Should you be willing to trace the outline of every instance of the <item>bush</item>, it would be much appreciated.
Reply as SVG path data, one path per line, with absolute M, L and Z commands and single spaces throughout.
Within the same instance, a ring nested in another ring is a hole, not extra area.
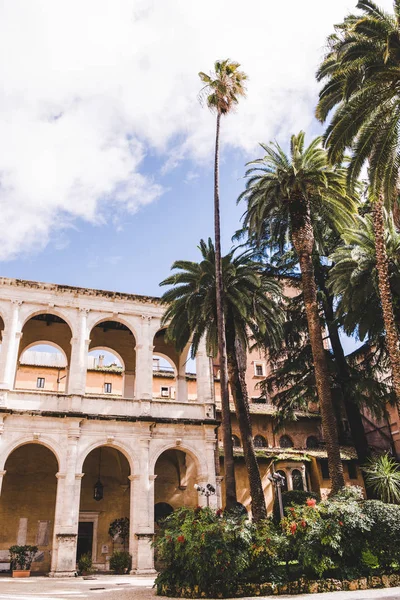
M 123 574 L 128 572 L 131 570 L 132 560 L 132 556 L 127 552 L 122 552 L 114 551 L 110 559 L 110 569 L 118 574 Z
M 363 503 L 363 510 L 371 523 L 371 529 L 367 539 L 369 548 L 372 554 L 377 557 L 379 564 L 386 572 L 400 567 L 400 506 L 396 505 L 387 504 L 377 500 L 368 500 Z
M 121 540 L 124 550 L 126 549 L 126 546 L 129 540 L 129 534 L 130 522 L 128 517 L 124 517 L 113 520 L 110 524 L 108 532 L 114 541 L 119 538 Z
M 286 514 L 286 509 L 291 506 L 296 505 L 305 505 L 307 498 L 311 498 L 315 499 L 319 502 L 319 495 L 313 492 L 306 492 L 302 490 L 291 490 L 282 492 L 282 500 L 284 511 Z M 275 523 L 279 523 L 280 520 L 279 503 L 277 498 L 275 498 L 273 509 L 273 516 Z
M 181 508 L 165 519 L 161 534 L 154 543 L 157 557 L 164 565 L 156 580 L 157 591 L 162 594 L 163 586 L 173 589 L 188 587 L 198 590 L 199 594 L 215 597 L 220 594 L 227 596 L 235 591 L 237 584 L 243 577 L 250 563 L 249 551 L 252 541 L 252 526 L 246 519 L 225 515 L 220 511 L 216 512 L 210 509 L 198 509 Z
M 84 573 L 89 573 L 93 572 L 92 563 L 92 558 L 90 553 L 85 553 L 87 554 L 82 554 L 78 561 L 78 569 L 81 574 Z
M 14 545 L 9 548 L 11 570 L 30 570 L 31 565 L 33 561 L 34 557 L 38 551 L 38 547 L 30 545 Z

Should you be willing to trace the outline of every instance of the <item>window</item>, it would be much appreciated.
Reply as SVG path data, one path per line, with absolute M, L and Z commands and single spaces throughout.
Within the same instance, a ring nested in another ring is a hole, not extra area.
M 35 387 L 42 389 L 45 387 L 45 378 L 39 377 L 37 379 L 37 386 Z
M 292 440 L 289 436 L 285 435 L 281 436 L 279 443 L 280 448 L 292 448 L 294 445 Z
M 265 438 L 261 435 L 256 435 L 254 438 L 254 446 L 257 448 L 263 448 L 267 447 L 267 442 Z
M 292 484 L 293 490 L 297 490 L 304 491 L 304 485 L 302 476 L 301 471 L 297 469 L 293 469 L 292 472 Z
M 321 474 L 323 479 L 329 479 L 330 477 L 329 471 L 328 460 L 326 459 L 321 459 L 320 462 Z
M 352 460 L 351 460 L 347 462 L 348 466 L 348 470 L 349 478 L 352 479 L 357 479 L 357 470 L 356 461 Z
M 319 440 L 314 436 L 309 436 L 306 441 L 306 448 L 309 449 L 315 449 L 319 447 Z
M 259 377 L 263 377 L 265 374 L 264 367 L 264 363 L 255 363 L 254 366 L 254 372 L 255 376 Z
M 239 437 L 235 435 L 232 435 L 232 441 L 233 447 L 239 448 L 240 446 L 241 448 L 241 442 Z
M 170 398 L 170 388 L 166 386 L 161 386 L 160 392 L 161 396 L 162 397 Z
M 112 384 L 110 383 L 105 383 L 104 386 L 104 393 L 112 393 Z

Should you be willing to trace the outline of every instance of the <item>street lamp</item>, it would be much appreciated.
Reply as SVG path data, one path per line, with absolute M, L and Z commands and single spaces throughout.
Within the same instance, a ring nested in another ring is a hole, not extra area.
M 208 509 L 209 505 L 209 499 L 210 495 L 215 495 L 216 493 L 216 489 L 212 484 L 208 483 L 205 488 L 203 486 L 196 484 L 194 484 L 194 488 L 202 495 L 206 496 L 207 506 Z
M 278 472 L 271 473 L 267 476 L 268 480 L 272 482 L 276 489 L 278 497 L 280 516 L 282 520 L 284 516 L 282 497 L 282 488 L 286 482 L 286 478 Z

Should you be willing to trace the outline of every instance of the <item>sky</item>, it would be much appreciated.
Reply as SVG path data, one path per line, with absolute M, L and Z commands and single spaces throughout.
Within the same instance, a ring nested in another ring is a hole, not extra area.
M 245 162 L 262 155 L 258 143 L 275 139 L 285 146 L 291 134 L 304 129 L 310 138 L 322 131 L 313 114 L 319 87 L 313 75 L 323 55 L 326 37 L 356 3 L 350 0 L 282 0 L 276 3 L 269 0 L 203 0 L 195 3 L 184 0 L 34 0 L 0 0 L 0 275 L 4 276 L 159 296 L 159 282 L 168 275 L 174 259 L 197 260 L 199 239 L 212 235 L 214 116 L 198 102 L 199 71 L 210 71 L 216 58 L 229 58 L 238 61 L 249 77 L 247 95 L 233 115 L 223 119 L 221 145 L 221 197 L 223 250 L 231 247 L 231 236 L 239 226 L 243 208 L 235 202 L 244 185 Z M 391 1 L 380 0 L 380 5 L 390 10 Z

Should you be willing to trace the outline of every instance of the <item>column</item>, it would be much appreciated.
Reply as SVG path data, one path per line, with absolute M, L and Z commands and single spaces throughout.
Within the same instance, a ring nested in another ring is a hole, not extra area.
M 149 474 L 149 449 L 150 437 L 146 437 L 140 438 L 140 475 L 135 475 L 130 477 L 131 483 L 131 513 L 130 550 L 134 559 L 132 573 L 154 573 L 154 555 L 152 544 L 154 533 L 154 486 L 155 476 Z
M 306 474 L 306 468 L 304 464 L 303 464 L 300 469 L 302 477 L 304 491 L 308 491 L 307 481 Z
M 186 366 L 187 354 L 182 354 L 182 352 L 179 356 L 179 360 L 177 374 L 177 392 L 176 397 L 179 402 L 188 402 L 188 394 L 186 376 Z
M 4 470 L 0 471 L 0 496 L 1 498 L 1 493 L 3 481 L 4 477 L 6 473 L 6 472 L 7 471 Z
M 207 354 L 205 340 L 204 337 L 200 342 L 196 357 L 197 387 L 197 403 L 204 404 L 213 405 L 206 408 L 206 416 L 211 418 L 215 416 L 214 409 L 214 384 L 211 359 Z
M 151 316 L 142 315 L 140 333 L 138 342 L 136 346 L 136 371 L 135 394 L 135 399 L 148 401 L 152 400 L 153 378 L 153 340 L 151 324 Z
M 88 338 L 87 323 L 87 317 L 90 310 L 83 308 L 79 308 L 79 319 L 77 337 L 73 337 L 71 340 L 72 351 L 71 352 L 71 362 L 69 371 L 68 388 L 68 393 L 78 395 L 84 395 L 86 386 L 87 362 L 88 351 L 90 342 Z
M 215 509 L 219 508 L 220 504 L 219 505 L 220 499 L 218 496 L 218 483 L 215 470 L 215 453 L 216 443 L 215 434 L 213 430 L 212 433 L 208 431 L 208 435 L 206 439 L 206 458 L 208 474 L 208 479 L 207 483 L 209 483 L 215 487 L 216 493 L 209 497 L 209 506 Z
M 52 577 L 74 576 L 76 571 L 76 550 L 79 516 L 81 481 L 84 473 L 76 473 L 76 468 L 77 448 L 79 436 L 79 432 L 71 432 L 68 437 L 66 472 L 56 474 L 58 480 L 57 488 L 55 518 L 54 525 L 53 548 L 51 571 Z
M 292 469 L 287 469 L 285 470 L 286 474 L 286 479 L 288 492 L 293 490 L 292 473 Z
M 12 301 L 11 317 L 9 322 L 5 324 L 5 329 L 3 333 L 2 349 L 0 355 L 0 389 L 13 389 L 17 367 L 18 356 L 20 340 L 22 336 L 20 328 L 19 312 L 22 301 Z

